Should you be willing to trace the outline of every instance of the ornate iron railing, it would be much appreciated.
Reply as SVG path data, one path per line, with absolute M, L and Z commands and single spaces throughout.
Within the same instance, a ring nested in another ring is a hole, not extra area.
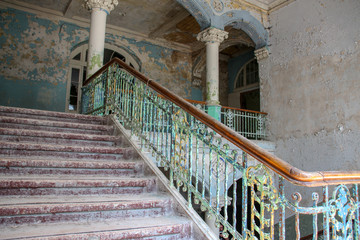
M 206 114 L 202 111 L 115 58 L 101 69 L 84 84 L 82 113 L 106 115 L 112 113 L 135 135 L 141 139 L 143 147 L 151 150 L 158 165 L 168 172 L 170 183 L 185 194 L 189 209 L 199 206 L 201 210 L 216 218 L 216 224 L 224 226 L 223 235 L 238 239 L 300 239 L 311 234 L 313 239 L 359 239 L 360 234 L 359 221 L 359 192 L 360 172 L 305 172 L 294 167 L 269 153 Z M 302 196 L 310 198 L 301 202 Z M 297 191 L 292 195 L 289 191 Z
M 243 136 L 250 139 L 261 140 L 266 138 L 266 117 L 267 113 L 249 110 L 230 107 L 222 106 L 221 109 L 221 123 L 222 123 Z M 186 101 L 190 102 L 203 111 L 207 112 L 206 102 L 190 100 L 186 99 Z

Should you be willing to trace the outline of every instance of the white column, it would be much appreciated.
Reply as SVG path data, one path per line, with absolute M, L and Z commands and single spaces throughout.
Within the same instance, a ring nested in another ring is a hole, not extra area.
M 197 38 L 198 40 L 206 43 L 206 102 L 209 108 L 209 114 L 215 118 L 219 119 L 220 112 L 216 113 L 220 110 L 219 101 L 219 47 L 220 43 L 224 41 L 228 36 L 228 32 L 215 28 L 208 28 L 198 34 Z M 212 110 L 216 110 L 213 113 Z
M 91 16 L 90 31 L 88 52 L 87 69 L 87 78 L 93 74 L 103 66 L 103 61 L 105 38 L 106 22 L 106 18 L 110 11 L 114 9 L 114 7 L 118 4 L 118 0 L 85 0 L 85 5 L 87 9 L 91 11 Z

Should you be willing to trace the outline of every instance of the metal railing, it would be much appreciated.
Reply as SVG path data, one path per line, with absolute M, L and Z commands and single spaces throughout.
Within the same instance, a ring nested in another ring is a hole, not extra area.
M 308 172 L 300 170 L 262 149 L 230 128 L 211 118 L 204 112 L 115 58 L 84 83 L 82 113 L 100 115 L 115 114 L 122 123 L 141 139 L 143 147 L 151 150 L 158 164 L 168 171 L 170 184 L 185 193 L 189 209 L 199 205 L 201 210 L 215 217 L 218 227 L 223 226 L 223 236 L 235 239 L 299 239 L 312 233 L 312 239 L 320 239 L 320 231 L 323 239 L 359 239 L 360 234 L 359 221 L 359 192 L 360 172 Z M 291 193 L 295 186 L 305 190 L 303 196 L 308 197 L 301 205 L 302 196 L 299 192 Z
M 222 123 L 243 136 L 250 139 L 261 140 L 266 138 L 266 119 L 267 113 L 249 110 L 223 106 L 221 106 L 221 123 Z M 194 105 L 198 108 L 206 112 L 207 112 L 206 102 L 201 101 L 197 101 L 186 99 L 186 100 Z

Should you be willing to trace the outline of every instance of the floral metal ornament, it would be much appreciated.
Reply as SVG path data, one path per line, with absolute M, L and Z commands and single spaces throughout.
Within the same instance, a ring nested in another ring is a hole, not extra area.
M 349 189 L 344 185 L 339 185 L 333 193 L 333 199 L 329 201 L 330 209 L 330 218 L 332 225 L 332 233 L 333 239 L 341 239 L 348 240 L 353 239 L 353 222 L 355 215 L 356 205 L 354 201 L 351 197 Z
M 251 189 L 251 224 L 250 228 L 247 232 L 247 235 L 253 237 L 257 234 L 259 234 L 261 239 L 269 239 L 269 240 L 274 238 L 274 212 L 278 209 L 280 202 L 279 194 L 274 184 L 273 179 L 268 169 L 263 166 L 263 164 L 259 164 L 255 166 L 249 167 L 246 173 L 247 184 Z

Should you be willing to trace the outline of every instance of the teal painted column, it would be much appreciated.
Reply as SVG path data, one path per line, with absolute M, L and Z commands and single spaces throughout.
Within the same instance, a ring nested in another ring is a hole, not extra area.
M 219 105 L 207 105 L 207 113 L 214 118 L 219 121 L 221 121 L 221 106 Z
M 219 47 L 220 43 L 224 41 L 228 36 L 228 32 L 215 28 L 210 27 L 199 33 L 197 37 L 198 40 L 206 43 L 206 102 L 208 110 L 208 114 L 218 120 L 222 119 L 221 118 L 221 108 L 219 100 Z

